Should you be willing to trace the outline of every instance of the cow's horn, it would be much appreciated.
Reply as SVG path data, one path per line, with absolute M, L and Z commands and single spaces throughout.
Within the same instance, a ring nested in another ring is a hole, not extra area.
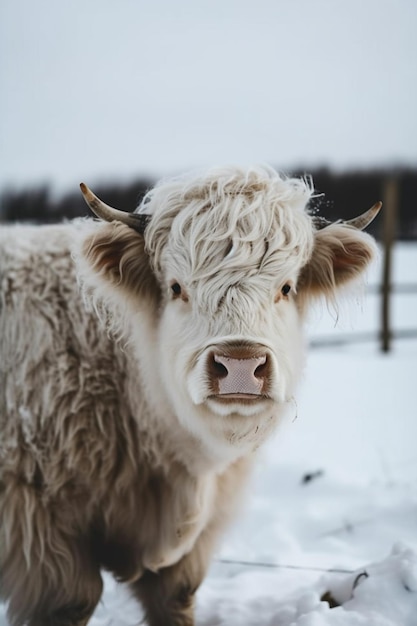
M 361 215 L 357 217 L 350 220 L 340 220 L 336 223 L 348 225 L 360 230 L 364 230 L 373 220 L 376 217 L 382 206 L 382 202 L 377 202 L 367 211 Z M 313 216 L 313 222 L 317 230 L 320 230 L 332 224 L 333 223 L 323 217 L 319 216 Z
M 79 187 L 88 206 L 97 217 L 109 222 L 118 220 L 139 232 L 143 234 L 150 219 L 150 215 L 142 214 L 130 213 L 113 208 L 103 202 L 82 182 Z
M 373 220 L 379 212 L 382 206 L 382 202 L 377 202 L 367 211 L 361 215 L 353 219 L 343 222 L 346 224 L 360 230 L 364 230 Z

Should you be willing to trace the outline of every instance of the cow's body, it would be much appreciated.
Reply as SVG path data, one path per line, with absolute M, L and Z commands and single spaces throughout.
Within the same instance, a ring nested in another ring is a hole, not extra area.
M 9 603 L 9 616 L 13 626 L 85 625 L 101 595 L 100 568 L 107 568 L 121 580 L 128 581 L 146 609 L 150 625 L 192 625 L 192 596 L 202 579 L 220 531 L 232 515 L 257 449 L 274 428 L 293 395 L 304 357 L 301 320 L 310 292 L 326 290 L 352 277 L 338 274 L 348 271 L 355 277 L 373 256 L 369 238 L 349 227 L 335 226 L 348 234 L 342 249 L 353 248 L 357 259 L 331 261 L 324 239 L 318 256 L 315 229 L 304 207 L 311 192 L 306 185 L 280 179 L 268 171 L 248 174 L 232 170 L 194 184 L 177 182 L 160 187 L 146 204 L 153 216 L 144 237 L 121 223 L 102 224 L 91 221 L 48 227 L 2 227 L 0 237 L 1 323 L 0 404 L 0 593 Z M 297 298 L 286 292 L 299 284 Z M 332 276 L 325 278 L 325 265 L 332 266 Z M 272 187 L 276 199 L 267 203 Z

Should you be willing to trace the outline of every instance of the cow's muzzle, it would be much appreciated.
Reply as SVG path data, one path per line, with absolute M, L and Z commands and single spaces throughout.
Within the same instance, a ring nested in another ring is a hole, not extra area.
M 209 352 L 206 365 L 210 388 L 211 396 L 222 401 L 233 400 L 257 400 L 269 397 L 269 391 L 271 386 L 272 368 L 271 357 L 267 349 L 260 344 L 249 344 L 238 343 L 234 344 L 222 344 L 216 346 Z

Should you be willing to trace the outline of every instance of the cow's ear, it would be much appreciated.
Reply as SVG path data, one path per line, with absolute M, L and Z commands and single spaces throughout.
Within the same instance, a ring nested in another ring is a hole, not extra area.
M 82 252 L 87 262 L 96 275 L 117 288 L 122 288 L 131 295 L 158 300 L 160 295 L 159 286 L 150 264 L 149 257 L 145 249 L 144 236 L 128 226 L 116 221 L 106 224 L 100 225 L 95 232 L 86 238 L 83 245 Z
M 302 270 L 298 283 L 298 291 L 305 296 L 323 295 L 332 299 L 337 288 L 359 278 L 366 269 L 375 256 L 376 248 L 373 238 L 353 227 L 341 224 L 332 224 L 315 233 L 315 238 L 313 252 L 309 262 Z

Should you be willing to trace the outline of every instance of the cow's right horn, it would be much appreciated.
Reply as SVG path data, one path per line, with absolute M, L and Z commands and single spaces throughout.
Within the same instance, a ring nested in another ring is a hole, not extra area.
M 88 206 L 97 217 L 109 222 L 117 220 L 125 224 L 143 234 L 150 219 L 150 215 L 144 214 L 130 213 L 116 209 L 106 204 L 102 201 L 82 182 L 79 187 Z

